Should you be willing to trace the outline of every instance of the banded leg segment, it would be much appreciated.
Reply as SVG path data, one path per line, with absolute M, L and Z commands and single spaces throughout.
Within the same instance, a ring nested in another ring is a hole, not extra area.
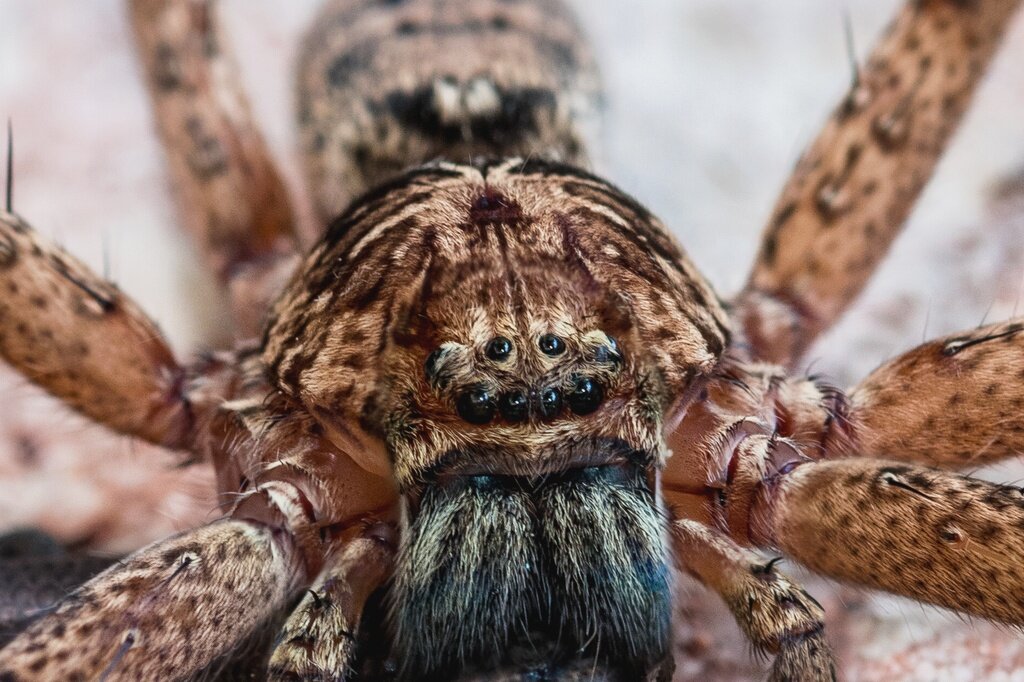
M 1018 319 L 935 340 L 920 346 L 879 367 L 853 390 L 850 396 L 855 435 L 853 444 L 856 449 L 847 453 L 953 468 L 983 465 L 1024 453 L 1024 320 Z
M 394 534 L 388 526 L 379 525 L 367 529 L 362 536 L 348 543 L 312 587 L 285 623 L 270 661 L 269 680 L 345 680 L 355 652 L 357 632 L 364 605 L 369 597 L 391 574 L 395 553 Z
M 296 261 L 294 217 L 285 188 L 251 116 L 237 69 L 209 0 L 129 0 L 131 19 L 183 218 L 206 255 L 211 269 L 230 293 L 241 335 L 256 333 L 270 298 L 278 293 Z
M 909 0 L 870 58 L 819 136 L 801 158 L 775 206 L 750 278 L 738 301 L 737 313 L 755 357 L 791 366 L 819 333 L 828 328 L 862 289 L 901 228 L 967 106 L 1020 0 Z
M 770 680 L 833 681 L 837 678 L 833 653 L 824 636 L 823 612 L 819 604 L 802 589 L 776 570 L 772 561 L 766 562 L 752 552 L 740 547 L 727 537 L 700 523 L 684 519 L 675 522 L 673 527 L 678 559 L 683 567 L 716 593 L 724 600 L 743 631 L 758 652 L 774 654 L 775 658 L 770 676 Z
M 1019 488 L 1002 486 L 948 472 L 892 462 L 852 459 L 803 463 L 785 474 L 769 478 L 751 515 L 754 540 L 758 545 L 776 547 L 820 574 L 846 582 L 882 590 L 989 619 L 1019 626 L 1024 622 L 1024 495 Z
M 184 679 L 242 642 L 246 636 L 285 606 L 300 579 L 302 571 L 295 547 L 267 526 L 240 520 L 222 520 L 144 549 L 97 576 L 61 602 L 52 613 L 35 622 L 0 652 L 0 679 L 125 680 L 139 681 Z
M 116 287 L 37 234 L 16 215 L 0 211 L 0 356 L 19 372 L 88 417 L 117 431 L 172 448 L 187 448 L 191 441 L 194 418 L 185 391 L 185 373 L 175 360 L 158 327 Z

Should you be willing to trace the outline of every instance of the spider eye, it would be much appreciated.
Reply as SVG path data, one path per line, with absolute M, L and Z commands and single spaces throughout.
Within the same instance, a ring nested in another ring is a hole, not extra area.
M 540 337 L 539 342 L 539 346 L 542 352 L 549 356 L 556 356 L 562 354 L 565 350 L 565 345 L 563 340 L 559 337 L 553 334 L 545 334 Z
M 595 411 L 600 405 L 603 399 L 603 389 L 601 384 L 588 377 L 581 377 L 576 380 L 572 391 L 567 398 L 570 409 L 577 415 L 586 415 Z
M 492 360 L 497 361 L 502 361 L 507 359 L 512 349 L 512 342 L 506 337 L 499 336 L 491 340 L 488 344 L 485 351 L 487 357 Z
M 560 410 L 562 402 L 562 396 L 559 388 L 550 387 L 543 390 L 540 395 L 540 400 L 539 411 L 542 416 L 546 418 L 552 417 Z
M 507 421 L 515 423 L 523 421 L 528 415 L 528 399 L 526 394 L 521 391 L 513 391 L 503 395 L 500 400 L 499 407 L 500 413 Z
M 489 423 L 493 419 L 496 409 L 496 404 L 490 392 L 485 386 L 477 385 L 462 392 L 456 402 L 456 408 L 459 415 L 462 419 L 472 424 L 481 425 Z

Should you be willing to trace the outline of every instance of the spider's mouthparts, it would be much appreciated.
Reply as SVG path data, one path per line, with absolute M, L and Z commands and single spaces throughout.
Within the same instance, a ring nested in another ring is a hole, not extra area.
M 544 471 L 512 474 L 468 465 L 451 467 L 423 486 L 407 519 L 390 594 L 397 650 L 403 652 L 403 679 L 459 679 L 459 671 L 504 669 L 544 663 L 572 663 L 584 658 L 616 670 L 612 679 L 641 679 L 636 670 L 647 670 L 668 652 L 671 615 L 666 518 L 649 483 L 647 458 L 604 453 L 563 457 Z
M 527 456 L 505 450 L 464 449 L 449 451 L 419 477 L 420 483 L 403 491 L 411 510 L 415 512 L 424 493 L 431 488 L 451 491 L 463 489 L 496 490 L 502 489 L 526 492 L 537 492 L 547 487 L 564 483 L 633 486 L 639 480 L 647 493 L 654 493 L 657 485 L 656 457 L 653 453 L 637 450 L 620 438 L 597 438 L 563 446 L 554 451 Z
M 504 476 L 525 479 L 544 479 L 565 474 L 575 470 L 630 465 L 643 469 L 653 468 L 657 457 L 652 453 L 637 449 L 622 439 L 607 437 L 596 437 L 569 443 L 561 443 L 556 447 L 541 451 L 523 452 L 504 448 L 470 447 L 451 450 L 439 458 L 436 463 L 419 477 L 425 483 L 443 482 L 452 478 L 485 476 L 498 477 Z
M 449 487 L 470 487 L 484 490 L 511 489 L 529 492 L 535 492 L 549 485 L 601 483 L 625 485 L 633 481 L 640 466 L 632 462 L 624 459 L 623 461 L 592 465 L 584 465 L 561 469 L 534 476 L 497 473 L 466 473 L 440 476 L 437 484 Z

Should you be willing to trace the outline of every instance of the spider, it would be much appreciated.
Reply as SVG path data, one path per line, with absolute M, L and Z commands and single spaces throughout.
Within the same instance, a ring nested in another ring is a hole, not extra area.
M 225 518 L 145 548 L 83 585 L 0 652 L 0 678 L 167 679 L 200 674 L 288 609 L 268 662 L 274 679 L 339 679 L 351 672 L 387 678 L 659 679 L 671 672 L 671 566 L 690 573 L 721 596 L 756 649 L 773 655 L 773 679 L 834 679 L 835 670 L 817 602 L 755 549 L 779 550 L 820 574 L 1010 624 L 1024 621 L 1016 595 L 1024 506 L 1020 491 L 947 471 L 1018 452 L 1022 322 L 991 325 L 924 344 L 885 364 L 848 392 L 790 369 L 859 292 L 913 206 L 1017 2 L 926 0 L 907 3 L 796 170 L 773 213 L 749 282 L 737 297 L 722 302 L 649 211 L 611 185 L 577 167 L 586 161 L 579 130 L 597 96 L 591 61 L 570 17 L 556 2 L 328 2 L 305 46 L 299 110 L 306 165 L 325 235 L 304 258 L 294 243 L 292 210 L 232 78 L 227 48 L 205 3 L 134 0 L 131 13 L 175 179 L 193 229 L 235 305 L 238 347 L 181 365 L 154 325 L 123 293 L 36 234 L 9 203 L 0 218 L 1 352 L 10 364 L 87 416 L 113 429 L 215 463 Z

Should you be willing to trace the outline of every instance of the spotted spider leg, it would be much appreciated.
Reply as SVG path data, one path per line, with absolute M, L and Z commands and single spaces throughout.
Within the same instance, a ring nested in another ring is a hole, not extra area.
M 701 450 L 711 478 L 698 481 L 671 460 L 665 474 L 666 497 L 679 517 L 697 519 L 744 544 L 779 550 L 827 576 L 1014 625 L 1024 624 L 1024 601 L 1016 599 L 1024 579 L 1019 569 L 1024 543 L 1024 497 L 1018 488 L 995 484 L 917 464 L 959 469 L 1018 455 L 1024 445 L 1019 415 L 1024 396 L 1020 380 L 1024 372 L 1024 323 L 1017 319 L 928 342 L 881 366 L 851 391 L 850 398 L 817 379 L 787 379 L 778 367 L 752 366 L 724 370 L 721 384 L 710 387 L 675 437 L 674 447 Z
M 704 506 L 704 517 L 692 522 L 715 528 L 741 545 L 782 552 L 815 572 L 846 583 L 881 590 L 999 622 L 1018 626 L 1024 623 L 1024 601 L 1018 598 L 1024 580 L 1020 568 L 1024 559 L 1024 498 L 1019 490 L 940 470 L 889 461 L 861 458 L 811 461 L 786 439 L 767 435 L 746 435 L 730 457 L 730 473 L 715 502 Z M 764 596 L 743 603 L 734 596 L 743 593 L 742 571 L 733 570 L 722 577 L 698 575 L 722 595 L 745 631 L 764 603 Z M 676 490 L 665 494 L 676 515 L 685 519 L 702 515 L 683 498 L 697 493 Z M 760 611 L 774 632 L 786 632 L 788 611 L 777 612 Z M 812 667 L 816 676 L 828 676 L 827 668 L 819 662 Z M 679 562 L 687 567 L 695 560 L 691 550 Z
M 16 214 L 0 211 L 0 356 L 24 375 L 83 414 L 114 430 L 171 448 L 188 448 L 193 434 L 195 417 L 185 393 L 186 371 L 178 364 L 159 330 L 143 311 L 115 287 L 40 235 Z
M 330 585 L 329 591 L 348 598 L 342 613 L 348 618 L 385 566 L 386 551 L 369 552 L 361 538 L 369 538 L 375 546 L 382 544 L 377 526 L 358 523 L 380 500 L 389 501 L 390 489 L 359 478 L 370 476 L 328 447 L 318 448 L 316 439 L 304 438 L 302 420 L 252 414 L 254 408 L 243 400 L 222 404 L 210 419 L 201 450 L 213 459 L 224 490 L 228 480 L 242 478 L 237 492 L 226 496 L 227 517 L 144 549 L 86 583 L 0 650 L 0 674 L 60 679 L 151 680 L 180 679 L 200 672 L 229 655 L 257 629 L 270 625 L 292 599 L 319 574 L 332 547 L 340 546 L 342 560 L 381 561 L 379 572 L 354 570 L 344 575 L 352 585 Z M 339 482 L 323 475 L 325 466 L 342 474 Z M 263 429 L 254 432 L 252 423 L 263 423 Z
M 835 659 L 824 635 L 823 610 L 814 599 L 775 567 L 776 560 L 766 561 L 753 551 L 742 548 L 724 534 L 695 521 L 680 518 L 673 526 L 676 551 L 683 568 L 693 575 L 703 584 L 716 592 L 729 607 L 743 631 L 758 653 L 775 655 L 769 680 L 831 681 L 836 679 Z
M 805 455 L 813 458 L 874 457 L 948 469 L 970 469 L 1019 456 L 1024 450 L 1024 425 L 1020 417 L 1024 402 L 1024 319 L 1018 318 L 931 340 L 884 363 L 846 393 L 819 377 L 788 377 L 783 369 L 772 365 L 734 365 L 723 370 L 723 377 L 709 388 L 707 402 L 693 410 L 694 424 L 672 435 L 673 449 L 687 448 L 698 424 L 710 424 L 710 433 L 722 432 L 723 424 L 753 414 L 772 431 L 793 441 Z M 719 470 L 712 447 L 704 447 L 710 471 Z
M 310 565 L 309 577 L 317 579 L 276 637 L 276 646 L 270 664 L 276 679 L 307 679 L 289 676 L 317 672 L 317 679 L 341 679 L 353 653 L 362 609 L 367 599 L 390 575 L 396 543 L 393 530 L 395 493 L 392 481 L 369 473 L 322 438 L 322 429 L 309 417 L 270 397 L 260 363 L 240 361 L 230 370 L 249 377 L 241 382 L 242 397 L 220 404 L 211 420 L 204 451 L 214 463 L 225 501 L 237 499 L 229 513 L 241 514 L 293 532 L 300 531 L 306 564 Z M 306 520 L 297 523 L 273 510 L 289 507 Z M 266 504 L 267 494 L 286 503 Z
M 244 351 L 207 358 L 187 369 L 177 364 L 155 326 L 121 291 L 39 236 L 14 214 L 0 213 L 0 244 L 6 259 L 0 269 L 0 290 L 4 291 L 0 354 L 28 377 L 91 418 L 114 429 L 168 446 L 187 449 L 215 463 L 229 518 L 146 548 L 90 581 L 0 651 L 0 674 L 73 680 L 72 670 L 88 679 L 164 679 L 189 674 L 228 652 L 258 623 L 263 623 L 318 572 L 324 556 L 323 541 L 332 539 L 332 522 L 341 525 L 391 501 L 391 486 L 361 470 L 344 455 L 262 404 L 268 391 L 259 368 Z M 241 602 L 252 610 L 231 617 L 240 627 L 223 628 L 228 608 L 238 609 Z M 239 599 L 235 586 L 246 594 L 267 594 L 259 600 Z
M 843 440 L 847 448 L 835 448 L 839 454 L 879 457 L 944 468 L 959 469 L 972 468 L 1019 456 L 1024 450 L 1024 320 L 1017 318 L 928 342 L 882 365 L 851 390 L 849 412 L 851 437 Z
M 1019 597 L 1024 580 L 1024 498 L 1019 488 L 995 484 L 935 469 L 878 460 L 850 459 L 805 463 L 766 483 L 752 511 L 754 541 L 761 546 L 776 547 L 818 573 L 847 582 L 884 590 L 984 618 L 1019 626 L 1024 624 L 1024 601 Z
M 792 366 L 820 332 L 828 328 L 859 293 L 901 229 L 962 116 L 1020 0 L 910 0 L 904 7 L 853 81 L 851 87 L 820 134 L 798 162 L 775 207 L 746 287 L 737 299 L 737 327 L 743 329 L 753 357 Z
M 238 337 L 245 338 L 257 334 L 270 300 L 278 293 L 297 262 L 295 218 L 285 188 L 253 119 L 230 48 L 209 0 L 129 0 L 130 17 L 183 220 L 205 254 L 208 265 L 230 296 Z
M 884 458 L 891 461 L 841 459 L 807 463 L 766 483 L 752 514 L 765 542 L 773 544 L 813 569 L 827 575 L 1015 625 L 1024 624 L 1024 601 L 1018 598 L 1024 579 L 1020 570 L 1024 540 L 1024 497 L 1018 487 L 1000 485 L 919 465 L 958 468 L 972 467 L 1019 455 L 1024 446 L 1020 409 L 1024 402 L 1024 321 L 1014 320 L 942 338 L 920 346 L 879 367 L 852 391 L 846 426 L 849 435 L 824 453 L 827 457 L 860 456 Z
M 280 636 L 286 664 L 302 668 L 333 663 L 316 657 L 305 660 L 293 650 L 311 627 L 323 643 L 312 654 L 354 631 L 364 600 L 386 574 L 393 545 L 370 519 L 386 515 L 394 495 L 389 483 L 370 474 L 316 437 L 306 418 L 275 413 L 260 401 L 242 399 L 221 403 L 206 420 L 198 449 L 214 462 L 227 509 L 226 518 L 143 549 L 88 582 L 0 650 L 0 672 L 51 679 L 79 679 L 136 680 L 182 679 L 229 655 L 259 627 L 269 626 L 297 593 L 315 579 L 334 550 L 340 552 L 340 561 L 330 567 L 318 587 L 318 598 L 335 600 L 340 608 L 312 614 L 304 603 Z
M 37 620 L 0 652 L 0 679 L 127 680 L 179 679 L 201 669 L 243 641 L 251 632 L 285 606 L 302 582 L 303 570 L 295 546 L 272 527 L 250 521 L 225 519 L 149 546 L 90 580 L 55 607 L 53 612 Z
M 326 568 L 289 617 L 283 627 L 269 663 L 269 679 L 284 681 L 303 679 L 330 680 L 344 680 L 353 660 L 357 641 L 356 635 L 364 605 L 369 597 L 391 574 L 396 544 L 393 530 L 388 525 L 380 524 L 348 544 L 329 561 Z

